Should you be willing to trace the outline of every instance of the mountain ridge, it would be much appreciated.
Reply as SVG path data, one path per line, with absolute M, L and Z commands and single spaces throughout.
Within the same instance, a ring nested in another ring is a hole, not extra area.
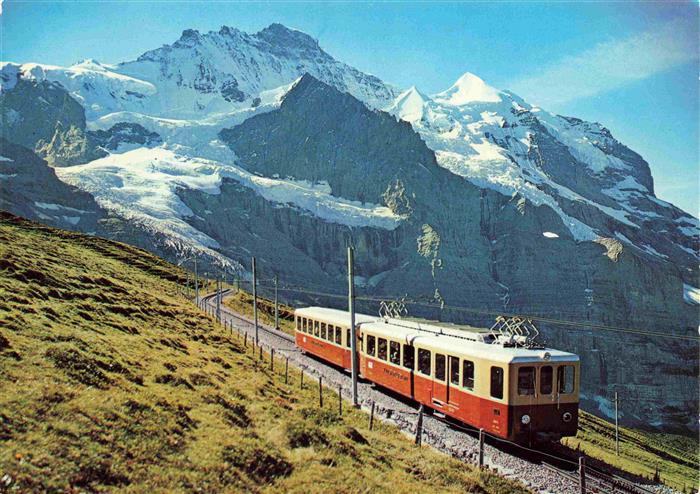
M 656 198 L 647 161 L 618 141 L 604 125 L 548 113 L 510 92 L 493 89 L 475 75 L 466 73 L 448 90 L 429 96 L 413 88 L 403 92 L 332 58 L 308 35 L 275 24 L 252 35 L 227 26 L 204 34 L 188 29 L 172 44 L 148 51 L 133 61 L 108 66 L 90 59 L 69 68 L 2 63 L 0 98 L 17 97 L 26 82 L 57 84 L 84 109 L 86 136 L 98 136 L 103 158 L 55 170 L 61 180 L 93 194 L 99 206 L 172 242 L 176 256 L 198 251 L 213 259 L 243 264 L 255 252 L 262 270 L 309 283 L 332 285 L 344 276 L 343 246 L 355 244 L 359 276 L 372 282 L 365 289 L 388 294 L 410 287 L 412 295 L 450 306 L 468 304 L 495 311 L 532 313 L 607 324 L 669 327 L 672 332 L 697 327 L 699 220 Z M 663 413 L 670 423 L 697 426 L 686 419 L 698 405 L 683 399 L 684 378 L 669 372 L 649 383 L 633 382 L 626 389 L 631 399 L 648 400 L 647 387 L 668 386 L 673 409 Z M 594 360 L 586 387 L 591 407 L 606 410 L 596 402 L 624 363 L 611 364 Z M 647 341 L 644 352 L 631 354 L 628 365 L 658 361 L 660 353 L 679 370 L 684 362 L 666 342 L 653 352 Z M 598 351 L 602 341 L 573 338 L 566 343 L 581 351 Z M 3 130 L 14 132 L 18 117 L 2 108 Z M 650 411 L 629 411 L 633 420 L 649 421 Z M 449 318 L 466 317 L 450 311 L 433 316 Z M 612 360 L 615 348 L 603 352 Z

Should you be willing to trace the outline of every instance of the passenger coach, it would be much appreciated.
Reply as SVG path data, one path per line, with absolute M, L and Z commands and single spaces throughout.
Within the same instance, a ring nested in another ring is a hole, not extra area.
M 516 336 L 508 338 L 485 329 L 400 319 L 380 318 L 356 313 L 360 373 L 362 377 L 453 418 L 502 438 L 521 443 L 576 435 L 577 430 L 579 393 L 579 360 L 577 355 L 552 349 L 523 347 Z M 349 314 L 345 311 L 313 307 L 296 310 L 296 344 L 303 350 L 345 369 L 351 369 Z

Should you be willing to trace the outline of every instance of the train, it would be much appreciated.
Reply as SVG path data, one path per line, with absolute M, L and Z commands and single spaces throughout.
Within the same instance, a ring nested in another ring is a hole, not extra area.
M 423 405 L 427 409 L 499 438 L 520 444 L 533 444 L 576 435 L 578 423 L 580 370 L 579 357 L 575 354 L 535 345 L 520 333 L 414 319 L 356 314 L 355 321 L 360 378 Z M 308 307 L 295 310 L 295 343 L 302 351 L 343 369 L 350 370 L 352 366 L 350 319 L 349 312 L 323 307 Z

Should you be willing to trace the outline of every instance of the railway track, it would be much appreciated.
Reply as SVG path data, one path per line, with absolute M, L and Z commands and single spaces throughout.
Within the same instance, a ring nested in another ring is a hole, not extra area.
M 500 468 L 505 471 L 510 470 L 509 462 L 503 462 L 504 458 L 509 456 L 518 459 L 528 465 L 527 469 L 532 478 L 539 479 L 545 471 L 559 479 L 558 488 L 550 489 L 552 482 L 547 483 L 543 490 L 565 494 L 579 493 L 579 475 L 574 465 L 576 459 L 556 457 L 543 451 L 534 450 L 516 451 L 511 442 L 497 447 L 492 444 L 486 447 L 492 450 L 489 455 L 493 460 L 499 457 L 500 461 L 493 461 L 493 467 Z M 349 378 L 347 374 L 307 355 L 302 355 L 295 343 L 295 339 L 291 335 L 259 323 L 258 329 L 262 343 L 280 353 L 285 354 L 302 368 L 323 375 L 326 382 L 336 382 L 349 388 Z M 427 416 L 423 428 L 424 441 L 444 452 L 468 461 L 474 459 L 473 452 L 465 453 L 464 448 L 455 448 L 451 441 L 446 441 L 443 437 L 450 434 L 446 431 L 460 434 L 462 443 L 467 436 L 474 446 L 478 441 L 474 436 L 474 431 L 438 415 Z M 654 492 L 618 476 L 587 467 L 586 471 L 587 493 L 633 494 L 655 494 Z M 404 430 L 411 431 L 415 414 L 415 407 L 403 401 L 399 401 L 400 406 L 380 407 L 378 413 Z M 238 329 L 253 337 L 254 321 L 233 311 L 221 304 L 221 322 L 229 325 L 237 321 Z M 363 406 L 367 407 L 374 402 L 396 402 L 399 398 L 392 396 L 368 383 L 361 383 L 363 400 Z M 215 316 L 216 302 L 216 292 L 200 297 L 199 306 L 210 314 Z M 542 467 L 541 471 L 532 476 L 532 465 L 538 465 Z M 384 395 L 382 400 L 367 397 L 377 393 Z M 512 477 L 522 479 L 527 477 L 521 473 Z M 430 427 L 426 425 L 440 423 L 442 427 Z M 231 289 L 223 290 L 223 296 L 229 295 Z M 398 408 L 409 408 L 402 411 Z M 559 466 L 553 465 L 551 460 Z
M 274 336 L 285 340 L 291 343 L 295 343 L 295 339 L 290 335 L 279 330 L 275 330 L 267 328 L 263 324 L 258 324 L 258 328 L 259 330 Z M 221 309 L 222 313 L 225 313 L 227 317 L 243 322 L 250 325 L 254 325 L 254 321 L 232 311 L 222 304 Z M 216 293 L 212 293 L 200 298 L 200 303 L 203 305 L 215 308 L 215 303 Z M 222 292 L 222 299 L 232 291 L 229 289 L 224 289 Z
M 586 469 L 586 492 L 593 493 L 632 494 L 654 494 L 654 491 L 647 489 L 619 476 L 608 474 L 591 469 Z M 557 467 L 546 462 L 540 464 L 545 468 L 557 474 L 574 482 L 580 482 L 578 471 L 570 471 Z

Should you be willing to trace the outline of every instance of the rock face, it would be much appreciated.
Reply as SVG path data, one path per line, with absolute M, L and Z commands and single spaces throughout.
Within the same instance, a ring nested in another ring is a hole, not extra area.
M 307 290 L 281 292 L 290 301 L 344 305 L 345 246 L 354 244 L 360 293 L 374 297 L 408 297 L 412 314 L 490 326 L 496 313 L 516 313 L 577 322 L 573 325 L 539 324 L 550 344 L 582 355 L 584 406 L 601 415 L 609 414 L 613 386 L 623 396 L 623 422 L 686 430 L 697 426 L 698 399 L 686 390 L 698 388 L 698 343 L 672 337 L 693 334 L 698 326 L 698 220 L 656 197 L 648 163 L 599 124 L 549 113 L 468 73 L 442 93 L 427 96 L 414 87 L 402 92 L 329 56 L 311 36 L 276 24 L 252 35 L 227 27 L 206 34 L 187 29 L 175 43 L 145 53 L 136 60 L 110 66 L 89 59 L 69 68 L 1 62 L 2 136 L 36 154 L 36 166 L 4 169 L 0 179 L 2 207 L 35 218 L 39 190 L 54 187 L 56 178 L 91 193 L 107 216 L 97 222 L 96 232 L 133 243 L 175 260 L 194 250 L 217 263 L 248 264 L 251 255 L 257 256 L 262 278 L 278 273 L 283 283 Z M 616 327 L 630 327 L 670 335 L 654 338 L 616 331 Z M 55 198 L 55 204 L 78 209 L 67 190 Z M 360 300 L 362 311 L 376 312 L 376 303 Z M 58 166 L 55 176 L 40 158 Z M 16 180 L 20 172 L 39 180 Z M 342 295 L 321 297 L 308 291 Z M 58 212 L 44 221 L 60 221 Z
M 66 184 L 58 179 L 54 171 L 46 162 L 29 149 L 0 138 L 0 208 L 28 218 L 64 228 L 88 232 L 95 232 L 99 220 L 105 216 L 105 212 L 98 206 L 91 195 L 77 188 Z
M 157 133 L 149 131 L 142 126 L 136 123 L 119 122 L 111 127 L 107 130 L 88 131 L 88 134 L 98 145 L 107 150 L 114 151 L 125 147 L 136 148 L 144 146 L 151 147 L 162 143 L 162 139 Z
M 0 104 L 2 123 L 0 135 L 10 141 L 24 146 L 35 151 L 38 155 L 46 159 L 52 166 L 63 166 L 86 162 L 104 156 L 90 136 L 85 133 L 86 121 L 83 107 L 68 94 L 66 90 L 57 83 L 46 81 L 35 81 L 20 79 L 11 90 L 0 92 Z

